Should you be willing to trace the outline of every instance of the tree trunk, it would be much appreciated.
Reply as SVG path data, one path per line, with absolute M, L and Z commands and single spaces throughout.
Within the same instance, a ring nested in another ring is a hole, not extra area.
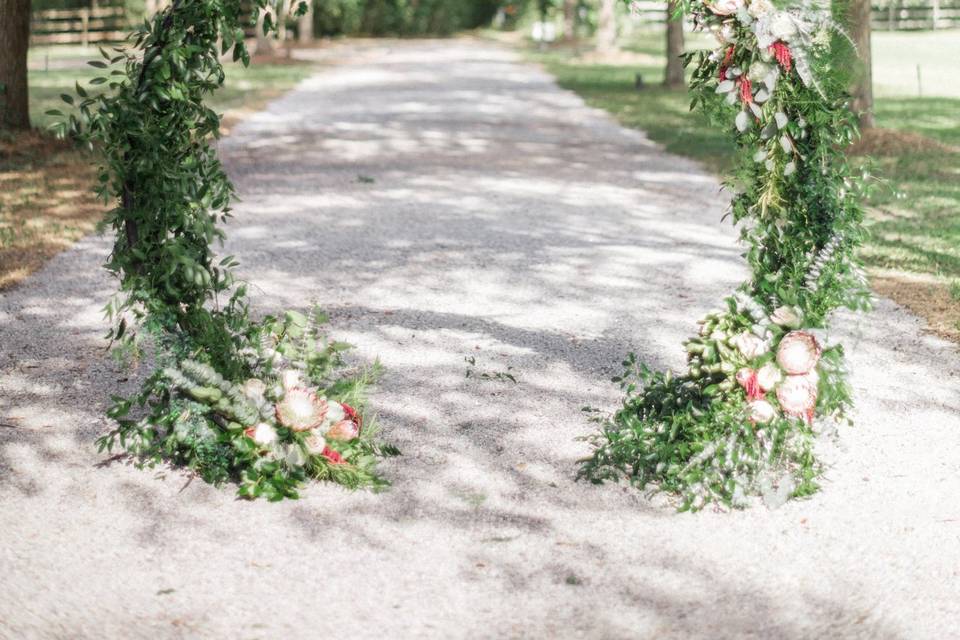
M 576 38 L 576 28 L 577 18 L 576 14 L 577 8 L 577 0 L 564 0 L 563 5 L 563 39 L 567 42 L 573 42 Z
M 298 40 L 302 43 L 306 43 L 310 42 L 314 39 L 313 30 L 313 26 L 314 10 L 312 1 L 307 3 L 307 10 L 305 14 L 298 19 Z
M 861 129 L 874 127 L 871 50 L 871 28 L 870 24 L 871 10 L 871 0 L 851 0 L 849 17 L 850 29 L 850 35 L 857 48 L 857 54 L 860 61 L 856 82 L 851 92 L 853 97 L 853 108 L 859 115 Z
M 264 17 L 267 11 L 262 11 L 258 16 L 256 26 L 256 55 L 270 55 L 274 53 L 274 32 L 272 31 L 265 35 L 263 32 Z
M 598 26 L 596 38 L 596 50 L 602 53 L 609 53 L 617 50 L 616 0 L 600 0 L 598 19 Z
M 31 7 L 31 0 L 0 0 L 0 128 L 23 129 L 30 129 L 27 70 L 27 52 L 29 44 Z
M 669 87 L 682 87 L 685 83 L 684 68 L 681 58 L 684 48 L 683 17 L 672 19 L 677 6 L 675 0 L 669 0 L 667 7 L 666 48 L 666 55 L 667 59 L 665 73 L 664 84 Z

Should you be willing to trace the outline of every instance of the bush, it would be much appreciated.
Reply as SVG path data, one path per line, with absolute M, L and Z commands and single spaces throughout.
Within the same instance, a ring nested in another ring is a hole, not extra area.
M 326 36 L 341 35 L 402 36 L 437 35 L 449 35 L 459 30 L 475 28 L 489 23 L 500 4 L 495 0 L 327 0 L 315 8 L 315 33 Z

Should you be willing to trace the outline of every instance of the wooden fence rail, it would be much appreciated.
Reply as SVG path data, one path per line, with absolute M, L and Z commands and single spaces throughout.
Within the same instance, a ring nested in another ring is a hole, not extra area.
M 88 8 L 36 11 L 32 13 L 31 26 L 31 45 L 54 44 L 80 44 L 85 46 L 93 43 L 114 42 L 126 38 L 128 26 L 125 9 L 121 7 L 96 7 Z

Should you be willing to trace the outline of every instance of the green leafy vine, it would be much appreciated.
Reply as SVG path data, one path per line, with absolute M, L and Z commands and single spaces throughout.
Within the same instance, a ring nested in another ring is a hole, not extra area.
M 218 258 L 213 246 L 225 236 L 220 226 L 229 216 L 235 193 L 211 143 L 219 136 L 220 118 L 204 101 L 226 81 L 221 55 L 249 65 L 240 0 L 176 0 L 130 35 L 131 45 L 102 51 L 103 59 L 88 63 L 105 73 L 91 82 L 101 93 L 76 85 L 76 95 L 63 98 L 77 109 L 58 122 L 59 131 L 86 144 L 101 159 L 97 195 L 113 207 L 105 218 L 116 239 L 106 267 L 120 280 L 120 292 L 105 308 L 113 326 L 109 336 L 124 353 L 139 352 L 146 344 L 157 367 L 133 398 L 116 397 L 108 413 L 117 426 L 97 442 L 102 451 L 121 446 L 145 466 L 167 461 L 189 467 L 210 483 L 236 481 L 243 497 L 294 498 L 307 478 L 335 481 L 349 487 L 384 487 L 387 482 L 375 472 L 375 459 L 398 451 L 376 441 L 376 426 L 359 412 L 365 387 L 375 378 L 378 368 L 342 376 L 344 343 L 329 342 L 319 329 L 326 318 L 317 309 L 306 315 L 293 311 L 255 321 L 250 316 L 244 284 L 236 282 L 230 270 L 238 264 L 232 256 Z M 256 0 L 252 20 L 264 12 L 263 29 L 269 33 L 283 4 L 275 0 Z
M 690 0 L 681 10 L 691 14 L 697 27 L 717 36 L 718 49 L 687 54 L 686 64 L 693 67 L 691 105 L 736 137 L 740 158 L 735 174 L 723 184 L 733 195 L 730 212 L 738 229 L 752 277 L 700 322 L 700 333 L 686 342 L 688 369 L 680 374 L 652 371 L 631 356 L 624 361 L 625 373 L 616 379 L 625 391 L 624 405 L 610 418 L 599 417 L 600 432 L 587 438 L 596 448 L 580 469 L 582 475 L 596 482 L 625 478 L 633 484 L 678 495 L 681 509 L 696 509 L 712 503 L 743 507 L 752 494 L 774 501 L 814 493 L 821 468 L 813 452 L 816 436 L 844 418 L 851 403 L 840 344 L 825 344 L 824 330 L 831 313 L 841 306 L 861 311 L 869 306 L 869 292 L 855 250 L 863 238 L 861 200 L 865 191 L 863 175 L 849 165 L 842 149 L 859 135 L 838 70 L 833 67 L 837 48 L 849 44 L 828 13 L 812 3 L 779 8 L 767 0 Z

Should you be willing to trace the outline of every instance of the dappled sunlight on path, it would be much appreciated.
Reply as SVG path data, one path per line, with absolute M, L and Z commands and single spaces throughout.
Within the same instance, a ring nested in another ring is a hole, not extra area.
M 896 638 L 947 638 L 959 614 L 960 368 L 955 348 L 922 333 L 919 321 L 885 300 L 867 318 L 844 317 L 837 330 L 849 347 L 859 405 L 858 424 L 823 454 L 831 464 L 823 492 L 806 501 L 730 514 L 675 515 L 669 505 L 633 490 L 575 482 L 576 462 L 590 450 L 578 437 L 592 430 L 581 407 L 615 408 L 619 392 L 608 380 L 631 349 L 655 366 L 680 366 L 684 358 L 679 343 L 745 273 L 733 229 L 721 221 L 725 198 L 716 180 L 688 161 L 667 155 L 637 132 L 624 130 L 503 49 L 469 40 L 366 43 L 271 106 L 242 124 L 219 147 L 241 196 L 224 252 L 239 256 L 256 312 L 320 302 L 331 314 L 334 337 L 356 343 L 353 364 L 383 360 L 387 372 L 370 401 L 387 438 L 405 453 L 384 465 L 394 489 L 377 495 L 314 485 L 298 503 L 246 503 L 170 468 L 143 471 L 95 452 L 92 440 L 105 430 L 108 396 L 136 382 L 108 359 L 100 311 L 115 286 L 98 268 L 108 250 L 106 241 L 89 238 L 0 300 L 0 569 L 11 588 L 0 591 L 0 635 L 95 636 L 139 634 L 145 637 L 383 637 Z

